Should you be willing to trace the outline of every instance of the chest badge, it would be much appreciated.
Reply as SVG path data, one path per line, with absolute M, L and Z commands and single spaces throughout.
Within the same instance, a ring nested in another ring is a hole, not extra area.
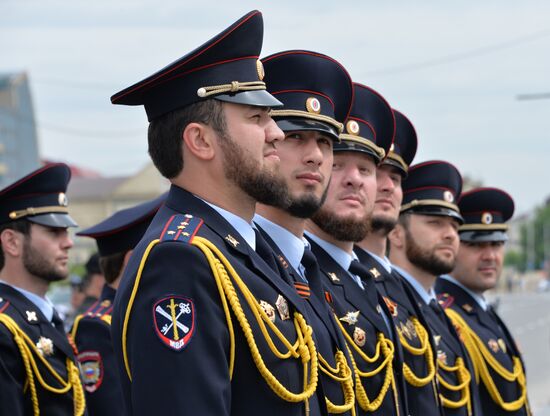
M 355 327 L 353 335 L 354 341 L 358 346 L 362 347 L 365 345 L 366 341 L 366 334 L 364 330 L 358 327 Z
M 239 243 L 240 242 L 231 235 L 229 233 L 225 238 L 235 249 Z
M 489 348 L 496 354 L 500 349 L 499 344 L 496 339 L 489 339 L 487 345 L 488 343 Z
M 290 313 L 287 301 L 286 300 L 282 295 L 279 295 L 276 301 L 276 306 L 281 320 L 288 320 L 290 317 Z
M 340 320 L 349 324 L 349 325 L 353 325 L 357 323 L 360 311 L 357 311 L 353 312 L 347 312 L 345 316 L 338 319 Z
M 506 344 L 504 340 L 500 338 L 497 341 L 498 344 L 503 352 L 506 354 L 507 352 Z
M 52 340 L 48 338 L 41 336 L 36 344 L 36 347 L 39 353 L 43 356 L 49 356 L 53 354 L 54 350 L 54 345 Z
M 270 320 L 271 322 L 275 322 L 276 317 L 275 314 L 275 309 L 272 305 L 267 302 L 263 300 L 261 300 L 259 304 L 262 309 Z

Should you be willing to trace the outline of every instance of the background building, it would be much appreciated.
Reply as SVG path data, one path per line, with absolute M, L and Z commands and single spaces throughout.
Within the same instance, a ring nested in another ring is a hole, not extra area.
M 40 166 L 39 158 L 38 145 L 32 100 L 27 76 L 24 72 L 0 75 L 0 189 L 15 181 Z

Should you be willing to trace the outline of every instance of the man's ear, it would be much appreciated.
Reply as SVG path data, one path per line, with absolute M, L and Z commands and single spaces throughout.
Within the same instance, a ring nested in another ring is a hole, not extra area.
M 17 257 L 22 255 L 24 240 L 25 236 L 21 233 L 11 229 L 4 229 L 0 235 L 0 241 L 4 254 L 13 257 Z
M 214 140 L 216 139 L 215 134 L 212 128 L 201 123 L 192 122 L 188 124 L 184 130 L 182 137 L 185 147 L 185 152 L 189 152 L 199 159 L 206 160 L 210 160 L 214 158 L 215 152 Z
M 396 248 L 400 249 L 404 247 L 405 241 L 405 230 L 403 226 L 403 225 L 398 223 L 392 230 L 388 235 L 388 239 L 390 243 L 392 248 Z

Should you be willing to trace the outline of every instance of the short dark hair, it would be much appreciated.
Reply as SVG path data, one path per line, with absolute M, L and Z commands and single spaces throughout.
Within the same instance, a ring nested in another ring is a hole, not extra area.
M 155 119 L 149 124 L 148 133 L 148 143 L 150 156 L 155 166 L 163 176 L 169 179 L 173 178 L 179 174 L 183 168 L 182 144 L 183 145 L 182 135 L 187 125 L 193 122 L 202 123 L 211 127 L 220 135 L 225 135 L 226 129 L 226 123 L 223 111 L 223 103 L 215 99 L 208 99 L 170 112 Z
M 105 280 L 108 284 L 112 284 L 115 281 L 122 271 L 125 256 L 127 252 L 120 252 L 105 256 L 101 256 L 99 259 L 99 264 L 105 278 Z
M 21 233 L 27 237 L 30 233 L 31 223 L 25 219 L 21 219 L 13 221 L 0 225 L 0 235 L 5 229 L 10 229 Z M 3 249 L 0 242 L 0 271 L 4 268 L 5 263 L 5 259 Z

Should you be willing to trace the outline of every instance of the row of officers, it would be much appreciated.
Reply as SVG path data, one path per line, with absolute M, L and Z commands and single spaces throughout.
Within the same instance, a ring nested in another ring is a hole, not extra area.
M 68 335 L 46 293 L 49 283 L 66 278 L 70 240 L 67 229 L 73 226 L 65 193 L 71 174 L 66 164 L 47 165 L 0 191 L 0 414 L 5 415 L 328 415 L 529 415 L 524 364 L 513 337 L 483 295 L 496 285 L 502 266 L 507 223 L 514 211 L 513 199 L 497 188 L 481 188 L 462 193 L 462 176 L 450 162 L 428 161 L 411 166 L 418 145 L 413 124 L 372 88 L 353 82 L 343 65 L 323 54 L 301 50 L 284 51 L 259 60 L 263 34 L 262 14 L 253 11 L 195 50 L 147 78 L 113 95 L 113 104 L 144 105 L 149 121 L 149 153 L 156 167 L 172 184 L 168 194 L 138 206 L 121 211 L 77 235 L 95 238 L 106 283 L 100 300 L 76 319 Z

